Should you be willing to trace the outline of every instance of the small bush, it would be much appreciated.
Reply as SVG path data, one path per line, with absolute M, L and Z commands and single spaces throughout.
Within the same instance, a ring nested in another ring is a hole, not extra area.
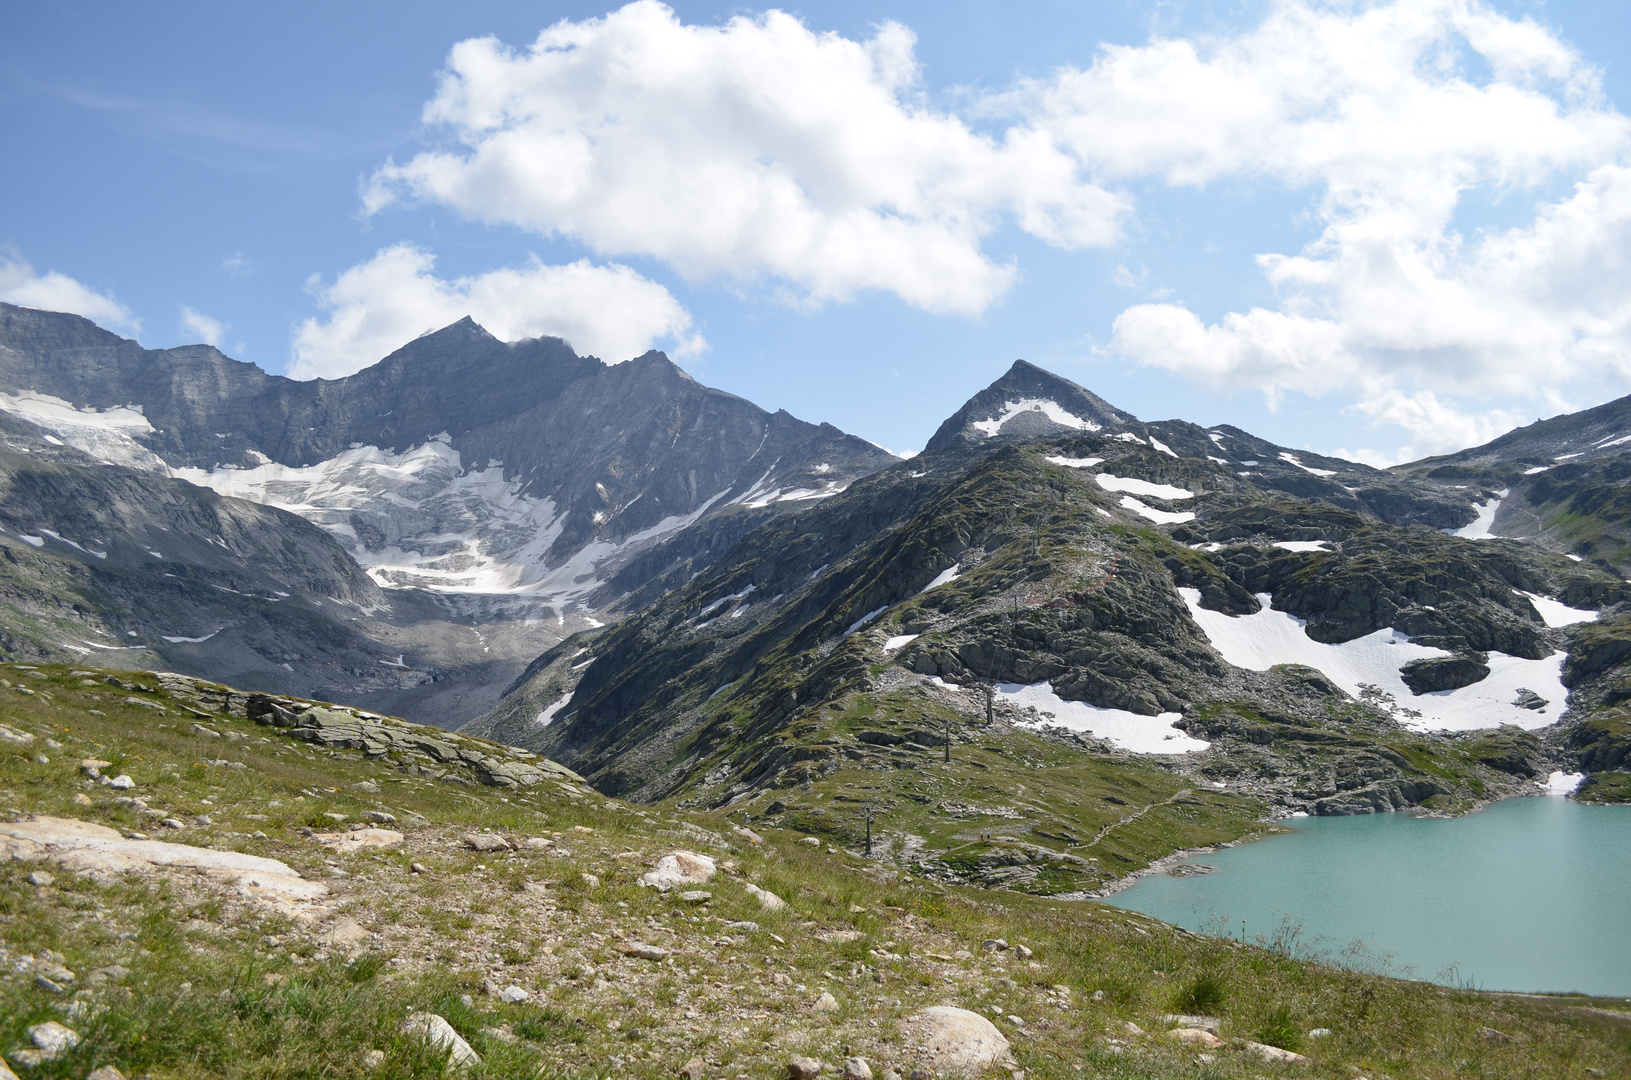
M 1265 1017 L 1258 1027 L 1255 1034 L 1257 1041 L 1289 1051 L 1296 1051 L 1301 1048 L 1303 1041 L 1303 1034 L 1287 1006 L 1281 1004 Z
M 1180 1013 L 1195 1014 L 1209 1014 L 1224 1004 L 1228 996 L 1228 989 L 1222 978 L 1215 972 L 1202 972 L 1179 988 L 1172 999 L 1173 1008 Z

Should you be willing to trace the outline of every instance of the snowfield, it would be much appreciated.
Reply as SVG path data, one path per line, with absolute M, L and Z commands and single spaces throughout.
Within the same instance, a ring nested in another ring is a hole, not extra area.
M 1396 719 L 1415 730 L 1470 730 L 1513 724 L 1530 731 L 1554 723 L 1564 710 L 1567 692 L 1561 681 L 1563 652 L 1536 661 L 1494 652 L 1489 653 L 1490 675 L 1480 682 L 1459 689 L 1414 696 L 1400 676 L 1399 669 L 1409 661 L 1452 655 L 1446 651 L 1413 643 L 1408 636 L 1388 628 L 1339 645 L 1316 642 L 1305 634 L 1304 621 L 1272 608 L 1269 593 L 1257 596 L 1263 607 L 1257 614 L 1236 617 L 1201 608 L 1199 589 L 1178 589 L 1194 620 L 1227 663 L 1250 670 L 1265 671 L 1278 664 L 1298 664 L 1316 668 L 1348 694 L 1357 698 L 1367 684 L 1394 698 Z M 1530 690 L 1548 702 L 1544 710 L 1529 710 L 1513 703 L 1520 689 Z
M 591 541 L 560 565 L 550 566 L 547 553 L 564 528 L 564 514 L 558 513 L 553 500 L 523 495 L 521 479 L 506 479 L 501 462 L 490 462 L 482 469 L 466 469 L 445 434 L 398 454 L 363 445 L 311 466 L 293 467 L 267 461 L 253 468 L 175 469 L 170 474 L 216 492 L 295 512 L 330 532 L 382 588 L 420 588 L 445 593 L 506 594 L 536 598 L 554 606 L 558 615 L 581 605 L 601 583 L 601 565 L 694 523 L 726 493 L 720 492 L 687 514 L 672 516 L 619 542 Z M 357 530 L 361 522 L 377 533 L 369 545 Z
M 1038 411 L 1056 424 L 1085 431 L 1098 431 L 1101 425 L 1091 421 L 1082 419 L 1068 412 L 1051 399 L 1025 398 L 1006 402 L 998 416 L 975 422 L 971 425 L 989 438 L 996 436 L 1007 422 L 1021 413 L 1029 411 Z
M 1182 718 L 1180 713 L 1165 713 L 1153 717 L 1061 699 L 1046 682 L 1032 685 L 997 683 L 996 692 L 999 697 L 1021 708 L 1033 708 L 1044 717 L 1043 721 L 1028 726 L 1039 727 L 1057 725 L 1072 731 L 1085 732 L 1106 740 L 1121 749 L 1137 753 L 1170 754 L 1197 752 L 1207 749 L 1210 744 L 1173 727 L 1173 722 Z
M 158 456 L 135 440 L 134 435 L 151 433 L 154 429 L 138 407 L 115 407 L 100 411 L 93 408 L 80 409 L 64 399 L 29 391 L 13 395 L 0 392 L 0 411 L 11 413 L 55 433 L 62 442 L 106 464 L 120 465 L 148 471 L 167 472 L 166 465 Z

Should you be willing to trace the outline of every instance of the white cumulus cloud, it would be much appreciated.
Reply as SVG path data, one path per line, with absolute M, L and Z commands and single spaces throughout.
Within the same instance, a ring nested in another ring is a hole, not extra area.
M 197 341 L 218 348 L 227 329 L 227 324 L 183 304 L 180 309 L 179 325 L 184 334 L 188 335 Z
M 1090 180 L 1047 130 L 1020 122 L 995 138 L 923 103 L 912 32 L 891 21 L 864 42 L 812 31 L 792 15 L 776 11 L 715 26 L 687 26 L 656 0 L 640 0 L 602 18 L 556 23 L 525 49 L 512 49 L 489 37 L 456 44 L 424 121 L 454 138 L 454 145 L 380 168 L 363 187 L 364 209 L 373 214 L 406 197 L 443 203 L 472 218 L 575 239 L 601 254 L 655 256 L 691 279 L 770 280 L 804 303 L 844 300 L 865 289 L 893 292 L 910 304 L 935 312 L 978 313 L 1014 282 L 1017 269 L 982 250 L 982 239 L 1006 219 L 1054 246 L 1080 248 L 1114 243 L 1128 202 Z
M 666 288 L 623 265 L 596 266 L 585 259 L 557 267 L 534 260 L 520 269 L 505 268 L 450 280 L 435 277 L 433 255 L 407 243 L 382 249 L 371 260 L 344 271 L 329 285 L 316 278 L 308 284 L 327 316 L 307 318 L 296 331 L 290 375 L 296 378 L 338 378 L 369 366 L 426 331 L 439 329 L 468 315 L 501 340 L 549 335 L 564 338 L 581 354 L 593 354 L 612 364 L 632 359 L 664 340 L 674 343 L 675 356 L 691 356 L 707 346 L 693 330 L 691 316 Z
M 41 275 L 15 251 L 0 249 L 0 301 L 24 307 L 78 314 L 107 328 L 137 335 L 142 325 L 132 311 L 112 296 L 98 292 L 72 278 L 55 271 Z
M 1473 417 L 1442 395 L 1559 401 L 1559 388 L 1569 382 L 1622 384 L 1631 364 L 1631 123 L 1600 94 L 1597 71 L 1551 32 L 1531 21 L 1510 19 L 1472 0 L 1400 0 L 1386 4 L 1281 4 L 1255 29 L 1207 44 L 1161 40 L 1139 48 L 1106 48 L 1092 67 L 1017 90 L 1040 124 L 1107 176 L 1154 176 L 1176 185 L 1200 185 L 1225 177 L 1260 177 L 1314 192 L 1321 234 L 1301 251 L 1259 253 L 1257 268 L 1279 290 L 1279 304 L 1226 313 L 1210 324 L 1179 303 L 1134 304 L 1115 319 L 1111 349 L 1146 365 L 1165 368 L 1228 390 L 1259 389 L 1273 402 L 1284 392 L 1353 394 L 1363 415 L 1410 432 L 1418 449 L 1435 450 L 1500 433 L 1519 415 L 1493 408 Z M 1538 204 L 1528 224 L 1463 232 L 1455 221 L 1470 196 L 1513 201 L 1561 180 L 1574 185 L 1564 198 Z

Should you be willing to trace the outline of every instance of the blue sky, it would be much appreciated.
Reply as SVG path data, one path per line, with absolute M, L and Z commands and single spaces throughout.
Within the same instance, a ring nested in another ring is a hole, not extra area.
M 852 3 L 803 8 L 563 4 L 29 5 L 10 12 L 0 47 L 0 102 L 8 143 L 0 171 L 0 299 L 78 310 L 153 347 L 208 340 L 275 373 L 343 375 L 436 323 L 470 312 L 504 337 L 557 332 L 610 361 L 654 344 L 707 383 L 906 451 L 1018 356 L 1054 369 L 1143 417 L 1234 423 L 1283 443 L 1388 462 L 1484 440 L 1512 425 L 1631 392 L 1631 73 L 1631 22 L 1624 4 L 1400 1 L 1389 4 Z

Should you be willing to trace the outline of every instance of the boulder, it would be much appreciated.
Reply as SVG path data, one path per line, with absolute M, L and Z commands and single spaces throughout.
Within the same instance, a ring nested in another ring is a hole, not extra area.
M 823 1067 L 821 1061 L 801 1056 L 796 1056 L 790 1060 L 788 1067 L 788 1074 L 789 1080 L 818 1080 L 822 1072 Z
M 780 910 L 786 907 L 785 901 L 775 894 L 750 883 L 744 883 L 744 889 L 749 895 L 754 896 L 765 910 L 771 911 Z
M 1401 678 L 1415 696 L 1438 691 L 1458 689 L 1481 681 L 1491 674 L 1486 655 L 1478 654 L 1414 660 L 1400 668 Z
M 852 1057 L 845 1060 L 842 1070 L 842 1080 L 873 1080 L 873 1072 L 865 1059 L 857 1057 Z
M 424 1042 L 446 1054 L 448 1065 L 457 1070 L 480 1064 L 482 1059 L 444 1017 L 431 1013 L 415 1013 L 409 1015 L 403 1023 L 402 1031 L 406 1034 L 419 1036 Z
M 716 875 L 717 867 L 714 858 L 685 850 L 677 850 L 660 858 L 653 869 L 641 876 L 640 885 L 654 887 L 664 892 L 685 886 L 707 884 Z
M 326 885 L 305 880 L 289 866 L 277 860 L 235 852 L 160 841 L 126 839 L 113 829 L 89 822 L 44 816 L 21 822 L 0 822 L 0 861 L 8 857 L 28 861 L 50 858 L 66 869 L 106 882 L 123 873 L 146 873 L 158 867 L 187 868 L 237 884 L 239 894 L 257 901 L 285 916 L 305 920 L 314 917 L 310 906 L 328 895 Z
M 989 1020 L 975 1012 L 951 1006 L 933 1006 L 919 1011 L 908 1018 L 905 1024 L 908 1044 L 916 1046 L 923 1065 L 930 1072 L 952 1077 L 975 1077 L 990 1066 L 1006 1061 L 1011 1056 L 1008 1041 Z

